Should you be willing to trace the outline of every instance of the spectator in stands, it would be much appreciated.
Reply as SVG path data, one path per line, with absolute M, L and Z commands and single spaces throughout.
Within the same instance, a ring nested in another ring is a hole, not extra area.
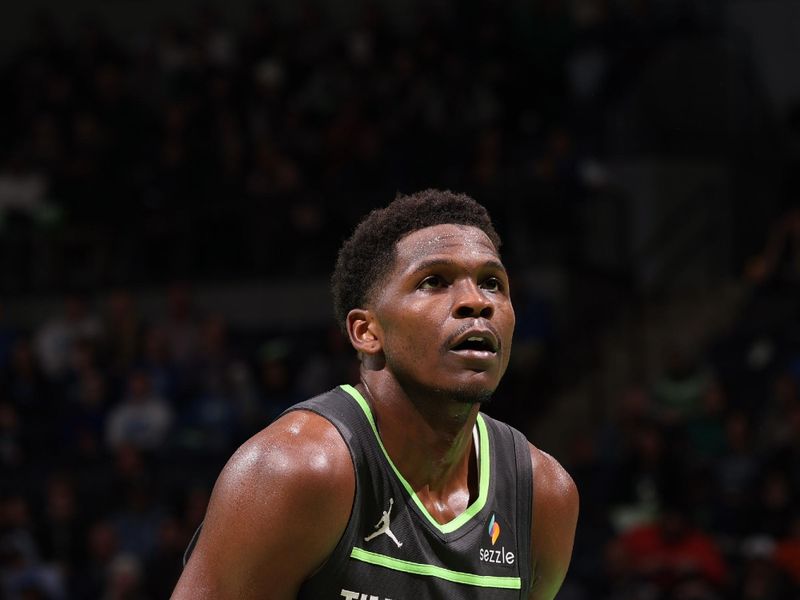
M 150 380 L 154 393 L 162 397 L 174 399 L 179 405 L 183 398 L 187 384 L 184 376 L 172 359 L 170 348 L 165 329 L 159 325 L 148 325 L 145 330 L 141 355 L 133 369 L 146 372 Z
M 796 496 L 792 489 L 788 474 L 779 467 L 764 466 L 760 470 L 756 485 L 754 506 L 749 519 L 753 533 L 774 540 L 782 538 L 788 534 L 796 502 Z
M 105 444 L 104 438 L 107 414 L 109 409 L 108 402 L 109 394 L 107 377 L 101 369 L 89 369 L 81 373 L 76 383 L 75 398 L 70 398 L 60 408 L 61 417 L 58 422 L 58 434 L 56 438 L 64 448 L 70 448 L 75 458 L 92 461 L 100 457 Z
M 295 383 L 295 377 L 292 356 L 292 349 L 291 342 L 286 339 L 277 337 L 263 341 L 256 353 L 255 359 L 258 388 L 264 413 L 264 421 L 256 430 L 263 428 L 264 424 L 269 423 L 287 408 L 303 399 Z
M 622 533 L 610 543 L 608 557 L 614 562 L 613 571 L 623 574 L 623 579 L 634 579 L 645 584 L 652 584 L 658 589 L 669 590 L 688 580 L 712 586 L 713 590 L 722 591 L 727 584 L 728 570 L 721 551 L 712 537 L 693 525 L 687 509 L 676 500 L 666 504 L 655 522 L 634 527 Z M 674 490 L 677 495 L 682 490 Z
M 353 360 L 352 353 L 348 350 L 346 340 L 333 324 L 322 332 L 322 342 L 320 346 L 304 353 L 304 360 L 299 364 L 294 391 L 301 397 L 311 397 L 335 386 L 334 381 L 351 380 L 358 366 L 358 362 Z
M 800 397 L 797 383 L 789 371 L 785 371 L 777 374 L 773 381 L 771 392 L 767 397 L 761 407 L 757 435 L 757 441 L 759 450 L 768 455 L 772 455 L 791 445 L 796 432 L 794 421 L 800 417 Z
M 34 536 L 34 525 L 30 504 L 22 494 L 14 494 L 0 499 L 0 591 L 5 598 L 21 598 L 41 596 L 58 600 L 65 598 L 65 586 L 61 572 L 51 564 L 42 561 L 41 553 Z
M 635 424 L 630 439 L 631 444 L 614 463 L 610 483 L 611 495 L 609 499 L 612 507 L 612 519 L 619 530 L 623 530 L 635 524 L 646 523 L 654 518 L 665 496 L 672 489 L 681 485 L 681 465 L 665 434 L 653 420 L 645 420 Z
M 262 416 L 255 387 L 248 365 L 229 344 L 227 323 L 221 316 L 209 316 L 200 323 L 200 338 L 195 360 L 190 366 L 191 380 L 185 401 L 180 406 L 175 435 L 177 444 L 196 453 L 224 452 L 239 438 L 240 432 L 251 426 Z
M 58 474 L 51 477 L 46 483 L 44 494 L 44 507 L 36 523 L 36 538 L 44 560 L 54 565 L 67 581 L 71 581 L 85 565 L 85 538 L 87 526 L 85 515 L 82 511 L 74 482 L 69 474 Z
M 100 348 L 94 343 L 87 340 L 79 340 L 73 346 L 68 367 L 58 384 L 60 388 L 60 394 L 64 399 L 67 406 L 76 404 L 83 391 L 81 386 L 89 373 L 96 373 L 107 368 L 106 365 L 100 365 Z M 58 409 L 66 412 L 66 406 L 61 405 Z
M 105 585 L 99 600 L 148 600 L 144 588 L 144 576 L 140 559 L 127 554 L 120 554 L 113 559 L 108 567 Z
M 198 349 L 198 355 L 193 369 L 196 375 L 196 382 L 193 387 L 196 393 L 202 395 L 218 395 L 226 397 L 235 418 L 243 423 L 257 419 L 258 408 L 255 388 L 249 365 L 239 351 L 230 341 L 229 325 L 222 315 L 210 315 L 201 322 L 201 337 Z
M 158 451 L 165 445 L 173 419 L 173 411 L 166 399 L 154 393 L 149 375 L 140 370 L 134 370 L 129 377 L 127 393 L 121 402 L 109 412 L 106 427 L 106 440 L 109 447 L 115 449 L 128 444 L 143 451 Z
M 771 225 L 764 245 L 760 252 L 748 260 L 745 266 L 744 281 L 748 287 L 749 295 L 744 311 L 743 322 L 756 332 L 762 344 L 771 344 L 773 352 L 777 343 L 790 331 L 796 335 L 797 328 L 798 302 L 800 298 L 800 204 L 794 200 L 790 205 Z
M 101 598 L 106 584 L 107 573 L 110 565 L 118 553 L 119 541 L 116 532 L 108 520 L 99 518 L 89 525 L 85 538 L 85 552 L 87 559 L 82 569 L 75 573 L 73 584 L 70 596 L 80 600 L 92 600 Z
M 118 377 L 131 368 L 140 354 L 144 327 L 144 323 L 137 309 L 132 293 L 126 289 L 117 289 L 110 294 L 106 302 L 104 317 L 104 332 L 103 347 L 106 354 L 106 359 L 113 374 Z
M 102 322 L 90 309 L 87 299 L 80 294 L 68 294 L 63 301 L 63 312 L 44 322 L 38 329 L 35 335 L 35 347 L 38 358 L 46 375 L 55 382 L 65 375 L 75 344 L 82 340 L 95 343 L 102 338 Z
M 725 453 L 721 455 L 713 468 L 713 475 L 719 494 L 718 512 L 721 526 L 724 531 L 733 535 L 743 535 L 749 533 L 752 524 L 747 518 L 754 500 L 752 492 L 759 472 L 760 464 L 753 445 L 751 426 L 746 414 L 739 411 L 735 411 L 727 416 L 725 425 L 726 433 L 726 442 Z
M 760 286 L 765 286 L 770 284 L 795 286 L 800 280 L 800 206 L 793 205 L 771 224 L 766 241 L 761 251 L 751 258 L 747 263 L 745 269 L 745 279 L 751 283 Z
M 728 406 L 727 392 L 721 382 L 717 380 L 712 380 L 704 391 L 697 411 L 688 415 L 685 427 L 689 455 L 692 461 L 704 467 L 711 465 L 718 460 L 725 450 L 726 441 L 725 436 L 725 423 Z
M 139 561 L 146 561 L 148 557 L 152 555 L 157 545 L 158 535 L 161 525 L 166 517 L 165 508 L 154 484 L 152 476 L 148 474 L 130 482 L 121 490 L 122 496 L 119 500 L 122 504 L 110 514 L 110 522 L 116 533 L 116 537 L 119 541 L 119 553 L 134 557 Z
M 47 414 L 54 408 L 52 395 L 54 391 L 41 367 L 28 336 L 21 336 L 16 341 L 12 349 L 9 365 L 0 372 L 0 397 L 10 402 L 17 416 L 22 419 L 21 425 L 24 429 L 24 443 L 26 448 L 33 451 L 35 444 L 45 441 L 50 425 L 46 420 L 41 418 L 42 414 Z
M 800 593 L 800 514 L 795 507 L 795 513 L 787 524 L 787 534 L 778 541 L 775 547 L 773 557 L 776 564 L 792 581 L 796 593 Z
M 47 198 L 49 181 L 46 173 L 34 167 L 21 152 L 17 152 L 3 164 L 0 164 L 0 229 L 9 217 L 18 215 L 30 220 L 38 219 L 41 214 L 47 209 Z
M 167 517 L 160 524 L 155 550 L 148 556 L 143 572 L 145 577 L 147 591 L 150 598 L 169 598 L 182 569 L 182 560 L 186 545 L 186 540 L 190 537 L 192 532 L 184 530 L 180 521 L 175 517 Z
M 762 537 L 754 537 L 746 540 L 742 544 L 740 560 L 741 564 L 736 568 L 735 584 L 730 595 L 734 600 L 793 600 L 796 596 L 796 590 L 792 590 L 792 582 L 787 573 L 781 570 L 775 560 L 775 544 L 771 539 Z
M 167 307 L 166 316 L 159 325 L 164 333 L 171 358 L 180 368 L 185 368 L 195 359 L 200 335 L 200 317 L 194 304 L 190 288 L 186 283 L 177 282 L 170 285 L 167 294 Z
M 688 419 L 700 413 L 702 409 L 703 398 L 712 382 L 711 375 L 698 358 L 692 356 L 688 350 L 675 347 L 668 350 L 664 371 L 656 380 L 653 387 L 653 396 L 658 419 L 666 426 L 682 428 Z
M 5 469 L 11 470 L 12 468 L 19 467 L 25 463 L 25 451 L 23 438 L 25 435 L 18 412 L 13 404 L 9 402 L 0 400 L 0 464 Z

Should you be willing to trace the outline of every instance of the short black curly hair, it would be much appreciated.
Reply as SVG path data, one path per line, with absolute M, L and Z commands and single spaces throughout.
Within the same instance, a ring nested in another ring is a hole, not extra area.
M 346 334 L 346 317 L 350 310 L 366 306 L 373 291 L 393 267 L 397 242 L 408 234 L 427 227 L 444 224 L 468 225 L 476 227 L 485 232 L 499 253 L 501 240 L 485 207 L 467 195 L 444 190 L 428 189 L 409 195 L 399 195 L 386 207 L 373 210 L 358 224 L 350 238 L 345 241 L 339 251 L 331 281 L 335 318 Z

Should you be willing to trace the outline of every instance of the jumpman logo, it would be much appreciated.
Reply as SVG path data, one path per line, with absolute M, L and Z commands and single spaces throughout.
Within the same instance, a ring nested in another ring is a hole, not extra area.
M 388 535 L 394 542 L 398 548 L 402 546 L 402 544 L 396 537 L 390 529 L 390 514 L 393 504 L 393 498 L 390 498 L 388 511 L 382 511 L 383 516 L 375 526 L 376 531 L 370 535 L 364 538 L 364 541 L 369 541 L 382 534 Z

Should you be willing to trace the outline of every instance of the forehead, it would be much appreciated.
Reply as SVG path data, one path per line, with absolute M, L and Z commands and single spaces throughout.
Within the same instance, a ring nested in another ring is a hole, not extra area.
M 485 232 L 476 227 L 467 225 L 441 224 L 417 230 L 400 239 L 396 245 L 396 267 L 404 269 L 418 262 L 439 256 L 446 256 L 454 260 L 462 259 L 466 261 L 476 260 L 483 261 L 488 260 L 499 261 L 498 252 Z

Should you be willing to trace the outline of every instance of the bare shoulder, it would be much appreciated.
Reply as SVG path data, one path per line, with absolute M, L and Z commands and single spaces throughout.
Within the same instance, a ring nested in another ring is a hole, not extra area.
M 533 481 L 532 537 L 533 585 L 529 598 L 533 600 L 549 600 L 555 597 L 566 575 L 571 558 L 579 509 L 579 497 L 577 487 L 568 472 L 554 457 L 530 444 L 531 460 L 534 474 Z
M 534 487 L 536 495 L 542 496 L 541 500 L 547 500 L 548 506 L 551 502 L 559 505 L 564 504 L 566 509 L 572 507 L 577 511 L 578 503 L 578 491 L 574 481 L 565 468 L 551 455 L 529 443 L 534 479 Z
M 348 448 L 336 428 L 323 417 L 307 411 L 295 411 L 287 414 L 248 440 L 231 456 L 215 484 L 199 540 L 172 598 L 262 598 L 267 589 L 272 599 L 294 598 L 300 585 L 327 557 L 336 545 L 348 522 L 355 489 L 354 469 Z
M 347 446 L 336 428 L 326 419 L 310 411 L 298 410 L 285 415 L 244 443 L 233 455 L 223 471 L 222 476 L 262 478 L 266 476 L 269 480 L 286 475 L 290 481 L 300 484 L 302 488 L 315 485 L 340 485 L 339 477 L 353 476 L 353 466 Z

